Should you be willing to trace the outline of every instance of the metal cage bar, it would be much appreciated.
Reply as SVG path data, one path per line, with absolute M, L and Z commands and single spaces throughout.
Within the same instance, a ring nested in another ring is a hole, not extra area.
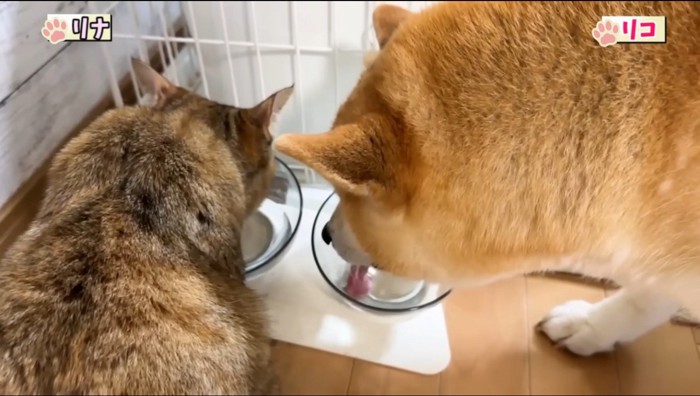
M 229 36 L 228 32 L 227 23 L 225 16 L 225 10 L 223 1 L 219 1 L 219 8 L 220 12 L 224 38 L 225 44 L 224 44 L 226 52 L 228 66 L 231 83 L 233 98 L 236 105 L 240 104 L 237 90 L 236 86 L 235 75 L 231 53 Z
M 98 43 L 104 61 L 108 72 L 111 93 L 116 107 L 122 107 L 124 104 L 123 98 L 112 60 L 107 49 L 108 43 Z M 99 13 L 96 5 L 94 1 L 89 1 L 87 5 L 92 13 Z M 110 10 L 119 3 L 115 2 L 110 5 Z
M 194 12 L 192 1 L 188 1 L 187 3 L 191 18 L 192 28 L 191 32 L 193 37 L 196 50 L 197 58 L 199 63 L 200 73 L 202 81 L 204 88 L 205 96 L 210 99 L 211 99 L 208 81 L 207 81 L 205 65 L 203 60 L 201 48 L 201 42 L 198 37 L 196 22 L 196 18 Z
M 339 66 L 338 51 L 337 45 L 336 32 L 336 25 L 337 11 L 335 7 L 335 2 L 331 1 L 329 3 L 329 40 L 333 53 L 334 82 L 335 94 L 335 106 L 337 109 L 340 105 Z
M 291 33 L 291 41 L 295 48 L 295 51 L 293 59 L 293 64 L 295 80 L 295 95 L 298 99 L 302 131 L 306 131 L 306 114 L 304 110 L 304 103 L 303 86 L 301 68 L 301 59 L 298 34 L 298 28 L 297 11 L 295 2 L 289 0 Z M 305 167 L 305 177 L 315 183 L 316 181 L 315 174 Z
M 182 37 L 171 37 L 167 38 L 158 36 L 148 35 L 141 35 L 138 40 L 149 41 L 170 41 L 177 43 L 193 44 L 197 41 L 202 44 L 213 45 L 229 45 L 241 47 L 253 47 L 256 51 L 265 50 L 283 50 L 291 52 L 295 52 L 297 49 L 296 45 L 286 44 L 259 43 L 242 41 L 213 39 L 201 39 L 195 40 L 194 38 Z M 320 54 L 327 53 L 333 53 L 334 51 L 343 52 L 355 53 L 363 51 L 356 49 L 349 49 L 328 47 L 312 46 L 300 46 L 297 47 L 301 53 L 316 53 Z M 112 37 L 123 39 L 137 39 L 134 35 L 119 33 L 115 33 Z
M 259 44 L 257 23 L 254 2 L 252 1 L 247 1 L 246 3 L 248 14 L 249 23 L 253 47 L 255 51 L 255 56 L 259 86 L 259 90 L 257 101 L 264 99 L 266 93 L 265 88 L 262 64 L 261 48 Z
M 174 56 L 172 47 L 173 43 L 169 34 L 165 14 L 165 2 L 162 2 L 160 7 L 158 7 L 158 18 L 162 32 L 166 50 L 168 60 L 167 63 L 163 63 L 163 67 L 170 66 L 173 68 L 173 80 L 176 85 L 180 85 L 179 75 L 176 61 Z

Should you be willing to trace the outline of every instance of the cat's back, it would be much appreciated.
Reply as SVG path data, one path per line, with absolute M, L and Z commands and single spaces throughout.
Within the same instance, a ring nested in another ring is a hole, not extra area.
M 204 259 L 192 251 L 192 257 L 183 256 L 156 237 L 142 232 L 134 221 L 124 217 L 112 203 L 96 200 L 92 204 L 77 205 L 27 236 L 0 265 L 0 390 L 4 393 L 120 393 L 156 393 L 168 390 L 172 393 L 246 392 L 246 381 L 235 382 L 230 373 L 252 376 L 250 368 L 240 357 L 266 353 L 255 341 L 263 335 L 264 325 L 258 315 L 263 310 L 256 296 L 242 284 L 205 266 L 197 267 L 191 262 Z
M 107 188 L 139 171 L 147 172 L 166 161 L 178 161 L 184 163 L 191 159 L 186 158 L 187 150 L 181 138 L 177 136 L 178 125 L 174 122 L 173 117 L 148 107 L 123 107 L 110 110 L 103 114 L 72 140 L 58 153 L 52 162 L 48 175 L 50 181 L 42 207 L 42 215 L 54 207 L 62 210 L 77 192 L 91 193 L 102 192 Z
M 253 357 L 268 353 L 260 343 L 265 331 L 260 301 L 235 274 L 220 266 L 218 259 L 188 241 L 186 207 L 202 192 L 192 188 L 198 169 L 192 152 L 177 135 L 173 121 L 148 109 L 128 108 L 108 112 L 76 138 L 55 158 L 51 181 L 40 215 L 0 263 L 0 392 L 5 393 L 238 393 L 246 393 L 253 376 L 251 364 L 240 356 Z

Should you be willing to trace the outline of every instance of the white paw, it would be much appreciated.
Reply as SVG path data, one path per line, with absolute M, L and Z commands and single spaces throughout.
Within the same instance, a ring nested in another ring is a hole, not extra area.
M 610 334 L 605 334 L 605 329 L 598 328 L 591 323 L 590 316 L 593 304 L 580 300 L 574 300 L 555 307 L 549 314 L 536 325 L 537 329 L 542 332 L 559 347 L 563 347 L 580 356 L 589 356 L 596 353 L 611 351 L 614 347 L 615 342 L 610 340 Z

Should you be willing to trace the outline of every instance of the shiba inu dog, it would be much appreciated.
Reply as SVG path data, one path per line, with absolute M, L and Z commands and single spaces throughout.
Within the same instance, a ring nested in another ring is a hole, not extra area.
M 579 356 L 612 350 L 617 342 L 629 342 L 668 320 L 681 306 L 700 314 L 700 147 L 700 4 L 691 2 L 449 2 L 416 13 L 391 5 L 379 5 L 372 16 L 381 51 L 366 59 L 367 68 L 339 110 L 330 131 L 318 134 L 285 134 L 274 143 L 279 151 L 309 165 L 333 185 L 340 199 L 339 209 L 327 226 L 326 239 L 355 266 L 375 265 L 391 274 L 445 283 L 458 287 L 475 287 L 522 274 L 547 271 L 569 271 L 616 281 L 623 289 L 601 302 L 570 301 L 556 307 L 537 325 L 547 336 Z M 609 44 L 615 27 L 601 21 L 602 16 L 666 16 L 665 44 Z

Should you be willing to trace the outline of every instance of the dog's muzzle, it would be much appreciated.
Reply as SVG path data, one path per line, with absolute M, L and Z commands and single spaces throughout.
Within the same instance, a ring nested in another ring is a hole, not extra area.
M 329 228 L 329 223 L 326 223 L 323 228 L 321 234 L 322 239 L 328 246 L 332 242 L 332 238 L 328 228 Z

